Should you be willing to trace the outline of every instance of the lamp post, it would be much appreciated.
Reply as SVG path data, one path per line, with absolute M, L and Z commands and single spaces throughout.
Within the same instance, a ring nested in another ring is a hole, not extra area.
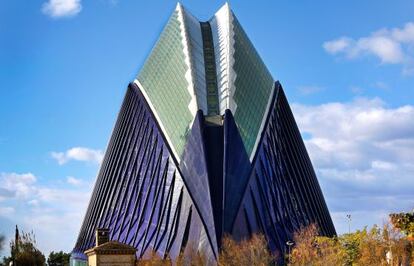
M 291 246 L 294 245 L 294 242 L 290 240 L 289 239 L 286 243 L 286 244 L 288 247 L 288 262 L 290 265 L 291 261 L 291 253 L 290 255 L 291 251 Z
M 351 220 L 351 214 L 347 214 L 346 216 L 348 220 L 348 230 L 349 228 L 348 232 L 350 235 L 351 222 L 352 218 Z

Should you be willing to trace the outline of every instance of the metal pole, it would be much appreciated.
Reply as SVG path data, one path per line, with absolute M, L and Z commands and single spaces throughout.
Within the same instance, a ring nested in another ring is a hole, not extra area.
M 351 214 L 347 214 L 346 216 L 348 219 L 348 232 L 350 235 L 351 229 Z
M 291 247 L 294 243 L 294 242 L 289 240 L 289 241 L 286 242 L 286 244 L 288 247 L 288 263 L 291 264 Z
M 291 262 L 290 249 L 290 244 L 288 247 L 288 261 L 290 265 Z

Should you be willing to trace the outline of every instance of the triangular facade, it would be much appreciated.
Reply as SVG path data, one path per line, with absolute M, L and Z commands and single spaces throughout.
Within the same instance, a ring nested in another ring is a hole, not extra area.
M 94 245 L 94 229 L 109 228 L 111 239 L 136 247 L 138 257 L 146 257 L 152 250 L 165 257 L 176 257 L 190 245 L 207 256 L 209 263 L 214 264 L 218 256 L 223 235 L 228 234 L 238 240 L 260 231 L 266 236 L 273 251 L 286 252 L 286 243 L 301 226 L 317 223 L 323 235 L 335 235 L 335 230 L 314 171 L 282 88 L 272 77 L 227 3 L 208 21 L 200 22 L 182 6 L 178 4 L 134 82 L 130 84 L 103 161 L 80 233 L 72 257 L 75 261 L 84 259 L 83 252 Z
M 145 63 L 135 82 L 145 93 L 147 101 L 151 103 L 153 110 L 158 116 L 176 156 L 179 161 L 182 155 L 187 134 L 195 117 L 197 110 L 201 110 L 205 116 L 224 115 L 226 110 L 230 110 L 233 114 L 241 135 L 245 148 L 251 159 L 254 155 L 270 102 L 271 95 L 274 90 L 274 80 L 227 3 L 207 22 L 200 22 L 179 4 L 177 6 Z

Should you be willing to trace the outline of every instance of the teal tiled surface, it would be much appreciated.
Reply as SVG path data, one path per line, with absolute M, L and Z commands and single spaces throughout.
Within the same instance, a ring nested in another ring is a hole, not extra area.
M 253 149 L 260 127 L 262 119 L 265 114 L 267 103 L 271 95 L 271 91 L 274 81 L 271 75 L 236 18 L 234 16 L 234 57 L 235 61 L 233 68 L 236 73 L 234 101 L 238 105 L 234 115 L 237 124 L 246 150 L 249 156 Z
M 143 86 L 143 88 L 149 97 L 164 127 L 166 132 L 179 156 L 181 156 L 183 151 L 188 130 L 193 118 L 188 107 L 191 100 L 191 96 L 187 89 L 188 83 L 185 77 L 188 68 L 185 62 L 185 55 L 183 49 L 180 22 L 178 19 L 178 13 L 176 10 L 169 20 L 160 37 L 143 67 L 137 78 Z

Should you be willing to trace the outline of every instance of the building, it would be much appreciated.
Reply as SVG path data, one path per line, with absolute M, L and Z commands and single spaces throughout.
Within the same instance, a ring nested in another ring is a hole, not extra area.
M 97 228 L 95 236 L 95 247 L 89 249 L 84 252 L 87 257 L 87 265 L 90 266 L 136 266 L 136 248 L 116 241 L 109 241 L 109 230 L 100 228 Z
M 116 122 L 72 256 L 74 262 L 85 260 L 83 252 L 94 246 L 94 233 L 96 228 L 110 228 L 110 239 L 136 247 L 138 259 L 154 249 L 161 256 L 175 257 L 188 245 L 195 247 L 214 262 L 218 255 L 222 236 L 227 233 L 236 239 L 243 239 L 256 232 L 264 233 L 271 249 L 286 252 L 286 242 L 292 239 L 293 232 L 302 226 L 317 222 L 322 235 L 335 236 L 335 230 L 309 157 L 280 83 L 274 80 L 227 3 L 208 22 L 200 22 L 182 6 L 178 4 L 136 79 L 129 86 Z

